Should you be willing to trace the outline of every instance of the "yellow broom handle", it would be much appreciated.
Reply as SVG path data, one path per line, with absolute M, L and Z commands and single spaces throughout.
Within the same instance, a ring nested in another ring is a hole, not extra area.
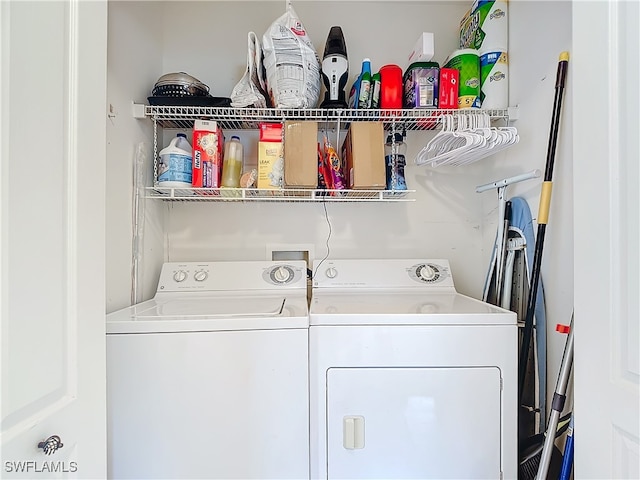
M 549 213 L 552 190 L 552 181 L 546 181 L 542 183 L 541 195 L 540 199 L 538 216 L 537 223 L 540 224 L 547 224 L 548 222 Z

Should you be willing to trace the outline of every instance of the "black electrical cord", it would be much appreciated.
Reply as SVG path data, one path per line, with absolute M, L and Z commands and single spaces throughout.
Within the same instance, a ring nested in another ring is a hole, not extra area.
M 332 233 L 332 228 L 330 220 L 328 214 L 326 204 L 326 200 L 324 196 L 322 202 L 324 210 L 325 217 L 328 227 L 328 234 L 326 240 L 326 254 L 318 264 L 316 267 L 315 265 L 316 275 L 319 270 L 320 265 L 329 257 L 330 253 L 330 246 L 329 244 Z M 315 273 L 312 277 L 312 281 L 315 277 Z

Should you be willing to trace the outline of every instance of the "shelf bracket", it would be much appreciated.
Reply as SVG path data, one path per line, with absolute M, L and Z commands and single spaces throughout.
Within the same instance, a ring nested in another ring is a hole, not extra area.
M 143 104 L 138 104 L 134 102 L 132 102 L 132 116 L 137 119 L 142 119 L 146 118 L 145 111 L 145 105 Z

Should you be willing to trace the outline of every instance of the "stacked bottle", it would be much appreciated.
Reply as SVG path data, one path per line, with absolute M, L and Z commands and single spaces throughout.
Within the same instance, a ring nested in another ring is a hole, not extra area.
M 380 71 L 372 75 L 370 94 L 371 95 L 370 108 L 375 109 L 380 109 L 381 87 L 381 76 Z
M 405 156 L 406 152 L 406 144 L 404 141 L 404 135 L 396 131 L 395 136 L 388 135 L 385 146 L 385 155 L 387 190 L 407 190 L 404 169 L 405 171 L 406 160 Z
M 371 72 L 371 66 L 369 57 L 363 60 L 359 84 L 358 109 L 366 109 L 371 107 L 371 79 L 372 81 Z
M 243 165 L 243 146 L 238 136 L 232 136 L 231 140 L 225 143 L 222 175 L 221 182 L 221 187 L 230 187 L 239 188 Z
M 371 96 L 370 97 L 372 75 L 371 74 L 371 64 L 369 58 L 364 58 L 362 64 L 361 73 L 358 75 L 351 88 L 349 96 L 348 106 L 355 109 L 362 108 L 370 108 Z

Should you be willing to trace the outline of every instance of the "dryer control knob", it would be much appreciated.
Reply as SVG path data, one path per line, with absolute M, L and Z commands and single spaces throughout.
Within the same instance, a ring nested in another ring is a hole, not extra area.
M 329 267 L 326 271 L 325 273 L 328 278 L 332 279 L 336 277 L 338 272 L 337 271 L 334 267 Z
M 187 274 L 186 272 L 182 270 L 179 270 L 174 273 L 173 278 L 176 282 L 182 282 L 186 280 L 187 278 Z
M 417 273 L 418 277 L 423 280 L 429 282 L 434 281 L 438 276 L 438 271 L 430 265 L 426 264 L 420 267 Z
M 194 278 L 197 282 L 201 282 L 205 281 L 208 277 L 208 273 L 207 272 L 203 270 L 200 270 L 196 272 L 195 271 Z
M 290 269 L 283 266 L 281 266 L 276 269 L 275 269 L 273 273 L 273 277 L 277 282 L 281 283 L 285 283 L 292 279 L 293 273 Z

